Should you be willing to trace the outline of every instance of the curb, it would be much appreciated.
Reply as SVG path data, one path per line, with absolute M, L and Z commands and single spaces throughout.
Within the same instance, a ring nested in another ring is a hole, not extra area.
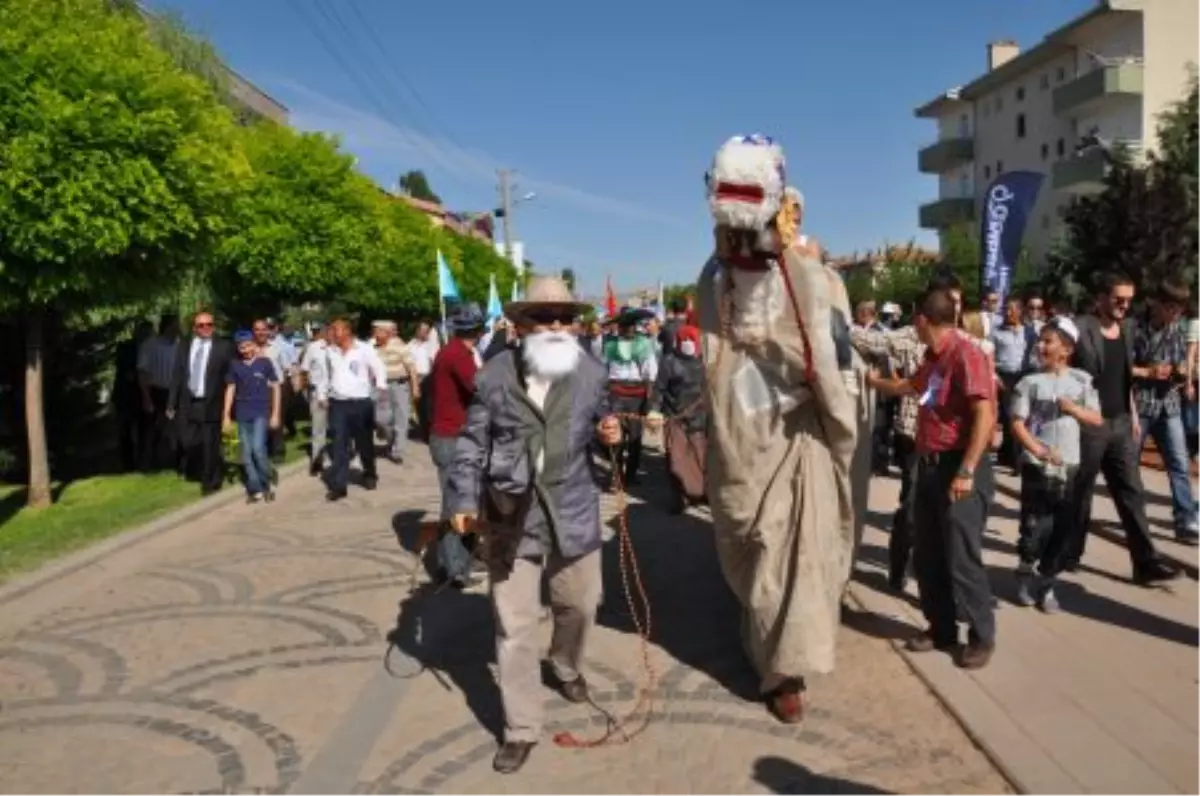
M 968 738 L 1018 794 L 1029 794 L 1037 792 L 1005 761 L 986 739 L 974 730 L 963 714 L 913 659 L 912 654 L 905 650 L 903 639 L 887 639 L 887 642 L 903 661 L 908 668 L 920 681 L 959 726 Z M 870 613 L 877 613 L 856 593 L 860 585 L 852 581 L 845 593 L 858 610 Z
M 111 537 L 47 563 L 29 573 L 17 577 L 0 587 L 0 606 L 21 598 L 59 579 L 89 567 L 109 556 L 126 550 L 163 534 L 205 513 L 222 507 L 244 497 L 243 489 L 226 488 L 215 494 L 197 500 L 143 525 L 118 532 Z M 306 458 L 278 468 L 278 476 L 281 481 L 307 469 L 309 464 Z

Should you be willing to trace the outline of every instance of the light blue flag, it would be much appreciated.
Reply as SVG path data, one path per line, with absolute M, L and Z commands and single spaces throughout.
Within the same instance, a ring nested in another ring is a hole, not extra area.
M 490 282 L 488 302 L 486 311 L 489 324 L 497 320 L 502 316 L 503 312 L 502 306 L 499 299 L 495 276 L 493 272 L 490 278 Z
M 437 266 L 440 297 L 444 300 L 448 299 L 459 300 L 460 296 L 455 280 L 440 250 L 437 250 Z

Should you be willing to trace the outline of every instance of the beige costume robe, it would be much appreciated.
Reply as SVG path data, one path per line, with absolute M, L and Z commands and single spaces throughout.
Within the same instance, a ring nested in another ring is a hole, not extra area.
M 698 313 L 710 375 L 707 384 L 711 413 L 707 479 L 718 555 L 725 577 L 744 608 L 743 642 L 761 678 L 763 692 L 778 686 L 782 678 L 830 672 L 834 667 L 841 598 L 849 573 L 854 536 L 851 477 L 858 425 L 855 401 L 838 367 L 830 329 L 831 286 L 826 270 L 815 257 L 790 249 L 784 256 L 812 351 L 812 381 L 806 383 L 805 344 L 779 269 L 763 273 L 739 271 L 710 258 L 698 282 Z

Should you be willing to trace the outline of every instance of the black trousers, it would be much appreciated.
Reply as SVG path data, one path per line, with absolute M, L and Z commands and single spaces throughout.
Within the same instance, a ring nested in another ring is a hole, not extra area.
M 154 470 L 173 465 L 178 452 L 176 442 L 177 424 L 173 424 L 166 416 L 169 392 L 166 388 L 150 387 L 149 391 L 152 407 L 152 413 L 142 413 L 142 424 L 139 445 L 139 466 L 145 470 Z
M 205 491 L 214 491 L 220 488 L 223 482 L 223 460 L 221 438 L 221 422 L 217 419 L 209 419 L 206 400 L 185 397 L 181 406 L 182 418 L 180 428 L 182 450 L 185 474 L 198 480 Z
M 1018 555 L 1020 563 L 1027 566 L 1036 565 L 1042 558 L 1043 553 L 1056 528 L 1062 527 L 1065 533 L 1070 533 L 1075 523 L 1072 500 L 1078 469 L 1075 465 L 1067 468 L 1063 479 L 1048 478 L 1042 465 L 1025 462 L 1021 468 L 1021 486 Z
M 889 541 L 889 575 L 894 582 L 903 578 L 911 556 L 915 498 L 914 486 L 917 474 L 918 460 L 913 439 L 898 433 L 895 437 L 895 448 L 900 467 L 901 485 L 898 507 L 894 515 Z
M 332 435 L 332 462 L 328 477 L 328 487 L 334 491 L 346 491 L 348 484 L 351 447 L 353 443 L 363 467 L 364 478 L 376 478 L 376 467 L 374 441 L 374 403 L 370 398 L 342 400 L 333 398 L 329 402 L 329 425 Z
M 1115 504 L 1125 533 L 1132 565 L 1135 572 L 1153 562 L 1156 558 L 1145 509 L 1145 497 L 1141 478 L 1139 441 L 1134 438 L 1131 417 L 1125 416 L 1105 420 L 1103 427 L 1086 427 L 1081 430 L 1081 461 L 1072 492 L 1071 505 L 1072 522 L 1060 532 L 1057 528 L 1047 544 L 1043 559 L 1043 574 L 1054 575 L 1082 559 L 1091 518 L 1091 509 L 1097 477 L 1103 472 L 1108 490 Z
M 961 452 L 919 457 L 914 499 L 914 560 L 922 611 L 928 623 L 931 635 L 940 643 L 955 644 L 958 639 L 957 622 L 960 616 L 969 626 L 973 640 L 992 644 L 995 639 L 995 624 L 989 579 L 982 560 L 982 550 L 989 509 L 994 496 L 994 474 L 988 457 L 983 457 L 974 471 L 974 492 L 959 500 L 952 501 L 948 492 L 961 464 Z
M 1011 431 L 1011 400 L 1015 386 L 1020 380 L 1022 373 L 1008 373 L 998 372 L 997 375 L 1003 386 L 1003 391 L 999 394 L 998 407 L 998 419 L 1001 425 L 1002 435 L 1002 441 L 997 455 L 998 463 L 1007 466 L 1015 466 L 1019 458 L 1019 446 Z

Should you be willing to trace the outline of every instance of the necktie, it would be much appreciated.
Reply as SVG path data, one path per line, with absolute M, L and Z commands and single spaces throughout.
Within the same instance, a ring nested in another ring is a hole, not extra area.
M 204 375 L 203 368 L 204 358 L 207 342 L 202 340 L 197 343 L 194 350 L 190 366 L 190 374 L 189 389 L 193 396 L 199 397 L 203 393 Z

